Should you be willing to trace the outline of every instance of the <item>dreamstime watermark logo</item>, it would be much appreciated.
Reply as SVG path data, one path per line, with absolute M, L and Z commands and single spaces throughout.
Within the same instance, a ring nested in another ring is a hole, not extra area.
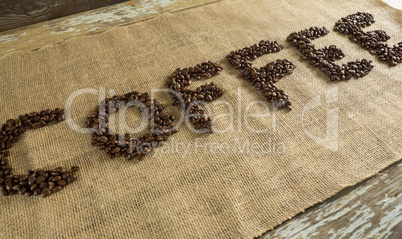
M 318 95 L 305 105 L 303 109 L 301 118 L 303 131 L 310 138 L 318 144 L 325 148 L 335 152 L 338 150 L 338 121 L 339 123 L 338 114 L 339 108 L 337 107 L 331 108 L 326 110 L 326 130 L 325 137 L 319 137 L 310 132 L 307 128 L 305 124 L 305 117 L 306 113 L 322 105 L 321 100 L 321 95 Z M 338 87 L 336 86 L 324 92 L 325 103 L 328 104 L 332 103 L 337 102 L 339 98 Z

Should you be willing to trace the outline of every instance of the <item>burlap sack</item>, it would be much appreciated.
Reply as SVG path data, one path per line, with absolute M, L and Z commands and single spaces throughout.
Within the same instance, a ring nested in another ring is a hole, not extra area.
M 140 161 L 125 161 L 121 158 L 107 159 L 105 154 L 90 145 L 90 135 L 78 133 L 70 128 L 66 122 L 26 133 L 11 150 L 10 162 L 18 174 L 28 169 L 79 165 L 78 181 L 47 198 L 15 196 L 0 198 L 0 234 L 2 238 L 83 238 L 87 237 L 170 238 L 250 238 L 261 234 L 307 208 L 372 175 L 401 158 L 401 66 L 390 68 L 344 36 L 334 32 L 313 42 L 320 48 L 334 44 L 344 50 L 346 57 L 339 64 L 359 58 L 373 59 L 375 67 L 367 77 L 332 84 L 315 68 L 300 60 L 300 53 L 284 41 L 289 34 L 313 26 L 325 26 L 331 30 L 338 19 L 359 11 L 373 13 L 377 20 L 369 29 L 382 29 L 391 35 L 390 45 L 401 40 L 401 13 L 378 1 L 330 1 L 322 0 L 296 1 L 228 0 L 192 9 L 162 16 L 126 27 L 116 28 L 98 35 L 79 38 L 32 52 L 18 52 L 7 55 L 0 60 L 1 98 L 0 102 L 1 122 L 24 113 L 50 108 L 64 107 L 69 96 L 77 90 L 87 88 L 123 93 L 135 90 L 150 93 L 152 89 L 163 88 L 166 77 L 179 67 L 188 67 L 209 60 L 221 63 L 225 69 L 220 75 L 208 80 L 196 82 L 193 87 L 213 80 L 226 91 L 222 99 L 234 107 L 233 129 L 205 136 L 194 133 L 184 125 L 160 150 Z M 259 58 L 254 63 L 260 67 L 273 60 L 287 58 L 298 66 L 293 74 L 282 79 L 277 85 L 287 92 L 293 103 L 293 111 L 280 110 L 263 118 L 249 117 L 247 123 L 254 129 L 268 129 L 267 133 L 252 132 L 243 118 L 247 106 L 252 113 L 262 113 L 265 109 L 260 105 L 249 106 L 250 102 L 263 101 L 262 95 L 239 77 L 238 72 L 227 63 L 225 56 L 231 51 L 257 43 L 262 39 L 282 42 L 286 47 L 280 52 Z M 72 106 L 74 121 L 81 125 L 97 103 L 98 95 L 85 94 L 76 98 Z M 212 118 L 228 112 L 231 106 L 210 104 Z M 218 117 L 216 124 L 217 131 L 230 127 L 230 117 Z M 139 121 L 139 115 L 134 109 L 129 111 L 127 118 L 133 128 Z M 169 100 L 166 94 L 160 92 L 155 96 L 168 106 Z M 169 111 L 179 116 L 177 109 L 169 107 Z M 331 140 L 324 141 L 329 134 Z

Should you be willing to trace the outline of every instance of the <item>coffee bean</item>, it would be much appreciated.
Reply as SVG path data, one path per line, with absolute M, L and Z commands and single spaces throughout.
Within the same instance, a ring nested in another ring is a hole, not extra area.
M 40 195 L 42 191 L 40 188 L 36 188 L 33 192 L 33 195 L 37 196 L 35 195 Z
M 55 186 L 52 190 L 52 192 L 56 192 L 61 190 L 63 187 L 61 186 Z
M 68 177 L 69 176 L 68 173 L 65 173 L 61 175 L 61 179 L 64 180 L 66 180 Z M 73 170 L 72 172 L 74 172 Z
M 99 141 L 105 143 L 109 140 L 108 139 L 106 136 L 102 136 L 98 138 Z
M 28 183 L 28 181 L 20 181 L 19 184 L 23 186 L 27 185 Z
M 21 127 L 22 125 L 22 121 L 20 119 L 16 119 L 15 124 L 16 127 Z
M 33 184 L 30 186 L 30 190 L 33 191 L 37 188 L 38 185 L 37 184 Z
M 41 124 L 38 122 L 36 122 L 32 124 L 32 126 L 35 130 L 36 129 L 41 127 Z
M 33 185 L 35 183 L 36 179 L 34 176 L 30 176 L 32 177 L 29 177 L 28 181 L 28 185 Z
M 44 183 L 45 177 L 41 176 L 39 176 L 38 178 L 37 176 L 36 183 L 38 184 L 42 183 L 43 181 Z
M 21 182 L 24 181 L 28 179 L 28 175 L 21 175 L 19 178 L 20 183 Z
M 23 195 L 24 195 L 27 190 L 27 188 L 25 187 L 23 187 L 18 190 L 18 194 Z
M 61 186 L 66 186 L 67 185 L 66 181 L 62 180 L 58 180 L 60 181 L 57 181 L 57 184 Z
M 40 196 L 42 197 L 46 197 L 50 195 L 51 193 L 51 191 L 49 190 L 45 190 L 41 192 Z
M 39 184 L 39 188 L 43 189 L 48 187 L 48 183 L 47 182 L 43 182 Z
M 48 185 L 49 189 L 52 189 L 54 186 L 54 182 L 50 181 L 49 180 Z
M 74 182 L 77 178 L 78 177 L 74 174 L 72 175 L 70 175 L 67 180 L 68 183 L 70 183 Z
M 24 195 L 28 197 L 32 196 L 33 194 L 33 192 L 31 191 L 26 191 Z
M 1 193 L 3 196 L 8 196 L 9 194 L 9 190 L 5 189 L 7 188 L 2 188 Z

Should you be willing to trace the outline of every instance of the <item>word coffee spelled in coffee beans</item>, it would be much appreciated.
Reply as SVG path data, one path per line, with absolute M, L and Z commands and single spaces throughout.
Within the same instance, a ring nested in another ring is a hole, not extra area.
M 221 65 L 209 61 L 197 65 L 193 67 L 181 69 L 181 68 L 176 69 L 172 76 L 167 79 L 166 86 L 173 92 L 169 92 L 172 98 L 172 104 L 179 107 L 185 112 L 189 120 L 198 133 L 212 133 L 212 118 L 207 116 L 201 106 L 202 103 L 206 102 L 210 102 L 222 96 L 224 90 L 216 86 L 214 82 L 208 83 L 199 87 L 194 91 L 187 88 L 192 84 L 191 78 L 198 80 L 202 78 L 209 78 L 220 73 L 223 69 Z
M 168 113 L 164 113 L 165 106 L 150 97 L 147 93 L 141 94 L 136 91 L 107 98 L 100 103 L 86 120 L 85 125 L 92 132 L 91 144 L 99 149 L 104 150 L 109 158 L 122 156 L 129 160 L 136 158 L 140 160 L 155 148 L 164 144 L 168 137 L 177 132 L 173 122 L 176 118 Z M 60 190 L 77 179 L 78 166 L 72 167 L 70 172 L 62 166 L 52 170 L 28 170 L 28 174 L 14 175 L 7 159 L 10 154 L 9 150 L 26 130 L 39 128 L 52 123 L 57 123 L 64 120 L 64 110 L 58 108 L 54 110 L 45 110 L 22 115 L 17 119 L 9 119 L 0 129 L 0 190 L 3 195 L 23 194 L 27 196 L 38 195 L 45 197 Z M 203 103 L 211 102 L 222 96 L 224 91 L 213 82 L 207 83 L 193 90 L 189 89 L 193 79 L 210 78 L 219 74 L 223 69 L 221 65 L 208 61 L 189 68 L 179 68 L 167 79 L 166 86 L 172 99 L 172 104 L 182 109 L 198 133 L 212 133 L 212 118 L 207 116 L 202 107 Z M 236 69 L 240 71 L 240 77 L 250 82 L 274 107 L 291 109 L 291 103 L 287 94 L 274 84 L 286 75 L 292 74 L 296 66 L 287 59 L 273 61 L 260 68 L 255 67 L 249 62 L 263 55 L 281 51 L 285 47 L 275 41 L 261 41 L 257 44 L 235 51 L 230 52 L 226 57 L 229 63 Z M 342 50 L 333 45 L 319 49 L 311 42 L 315 39 L 327 35 L 330 31 L 324 27 L 313 27 L 301 31 L 292 33 L 287 37 L 287 41 L 302 53 L 302 58 L 314 67 L 318 67 L 331 81 L 341 81 L 366 76 L 373 68 L 372 61 L 365 59 L 357 60 L 340 65 L 334 64 L 335 60 L 342 59 L 345 55 Z M 395 66 L 402 61 L 402 41 L 390 48 L 385 42 L 391 38 L 385 31 L 379 30 L 365 32 L 361 29 L 376 22 L 372 14 L 359 12 L 341 19 L 335 25 L 334 29 L 342 34 L 348 35 L 351 39 L 391 66 Z M 122 135 L 112 132 L 109 126 L 109 116 L 115 114 L 120 108 L 137 106 L 150 122 L 149 133 L 139 137 L 135 137 L 127 133 Z
M 362 77 L 368 74 L 374 66 L 372 65 L 372 61 L 364 59 L 351 62 L 349 62 L 340 66 L 334 63 L 334 60 L 343 58 L 345 56 L 343 52 L 334 45 L 320 49 L 316 49 L 314 44 L 310 43 L 315 39 L 328 34 L 329 30 L 324 27 L 311 27 L 311 28 L 292 33 L 288 36 L 287 40 L 303 54 L 302 58 L 310 63 L 314 67 L 318 67 L 323 72 L 324 72 L 331 81 L 349 80 L 353 77 L 358 78 Z
M 293 63 L 286 59 L 271 62 L 264 66 L 259 68 L 254 67 L 249 61 L 266 54 L 278 52 L 284 48 L 284 46 L 275 41 L 274 42 L 266 41 L 260 41 L 258 44 L 235 51 L 226 56 L 230 64 L 240 71 L 240 76 L 251 83 L 257 91 L 261 91 L 268 102 L 273 103 L 274 107 L 291 109 L 291 103 L 287 94 L 285 94 L 283 90 L 278 89 L 274 84 L 276 82 L 287 74 L 292 74 L 296 67 Z
M 380 60 L 385 61 L 391 66 L 395 66 L 402 61 L 402 41 L 392 47 L 389 46 L 385 43 L 381 43 L 390 39 L 390 36 L 386 34 L 386 32 L 382 30 L 378 30 L 366 32 L 362 31 L 361 28 L 369 26 L 375 22 L 374 16 L 372 14 L 361 12 L 357 12 L 359 13 L 349 15 L 346 17 L 338 21 L 335 25 L 334 30 L 346 35 L 354 42 L 359 44 L 363 47 L 368 50 L 373 54 L 377 55 Z
M 98 105 L 85 123 L 86 127 L 93 129 L 91 144 L 99 149 L 104 150 L 109 158 L 122 156 L 128 160 L 136 158 L 140 160 L 147 154 L 148 154 L 155 148 L 163 145 L 169 136 L 177 132 L 177 130 L 174 126 L 173 122 L 175 118 L 168 113 L 163 113 L 165 106 L 150 97 L 147 93 L 141 94 L 135 91 L 124 94 L 107 98 Z M 129 134 L 120 135 L 113 133 L 108 126 L 109 116 L 115 113 L 120 109 L 125 107 L 137 106 L 140 110 L 151 122 L 149 128 L 151 132 L 140 137 L 136 138 Z
M 58 108 L 54 110 L 44 110 L 40 112 L 34 112 L 20 116 L 16 119 L 10 119 L 1 127 L 0 136 L 0 188 L 2 195 L 6 196 L 11 195 L 18 194 L 27 196 L 38 195 L 46 197 L 55 192 L 59 191 L 68 184 L 74 182 L 77 178 L 76 172 L 79 168 L 76 166 L 72 167 L 70 172 L 64 167 L 56 168 L 52 170 L 44 170 L 40 169 L 36 170 L 28 170 L 27 174 L 17 175 L 12 175 L 12 170 L 7 159 L 10 154 L 9 150 L 20 138 L 23 133 L 30 129 L 36 129 L 47 125 L 51 123 L 57 123 L 64 120 L 64 110 Z

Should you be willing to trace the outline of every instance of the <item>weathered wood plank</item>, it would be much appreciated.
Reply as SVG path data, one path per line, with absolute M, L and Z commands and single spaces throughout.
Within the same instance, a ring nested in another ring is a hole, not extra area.
M 0 32 L 0 58 L 11 51 L 17 51 L 34 50 L 49 44 L 53 44 L 61 42 L 74 36 L 80 36 L 97 33 L 101 32 L 113 26 L 117 26 L 130 24 L 150 18 L 166 12 L 173 12 L 202 5 L 208 3 L 220 1 L 221 0 L 155 0 L 151 1 L 130 1 L 78 14 L 52 20 L 53 21 L 44 22 L 3 32 Z
M 0 3 L 0 31 L 4 31 L 40 22 L 62 17 L 81 12 L 122 2 L 128 0 L 2 0 Z
M 333 197 L 309 209 L 265 234 L 262 238 L 266 239 L 273 238 L 377 238 L 402 238 L 402 160 L 372 178 L 352 187 L 343 190 Z

